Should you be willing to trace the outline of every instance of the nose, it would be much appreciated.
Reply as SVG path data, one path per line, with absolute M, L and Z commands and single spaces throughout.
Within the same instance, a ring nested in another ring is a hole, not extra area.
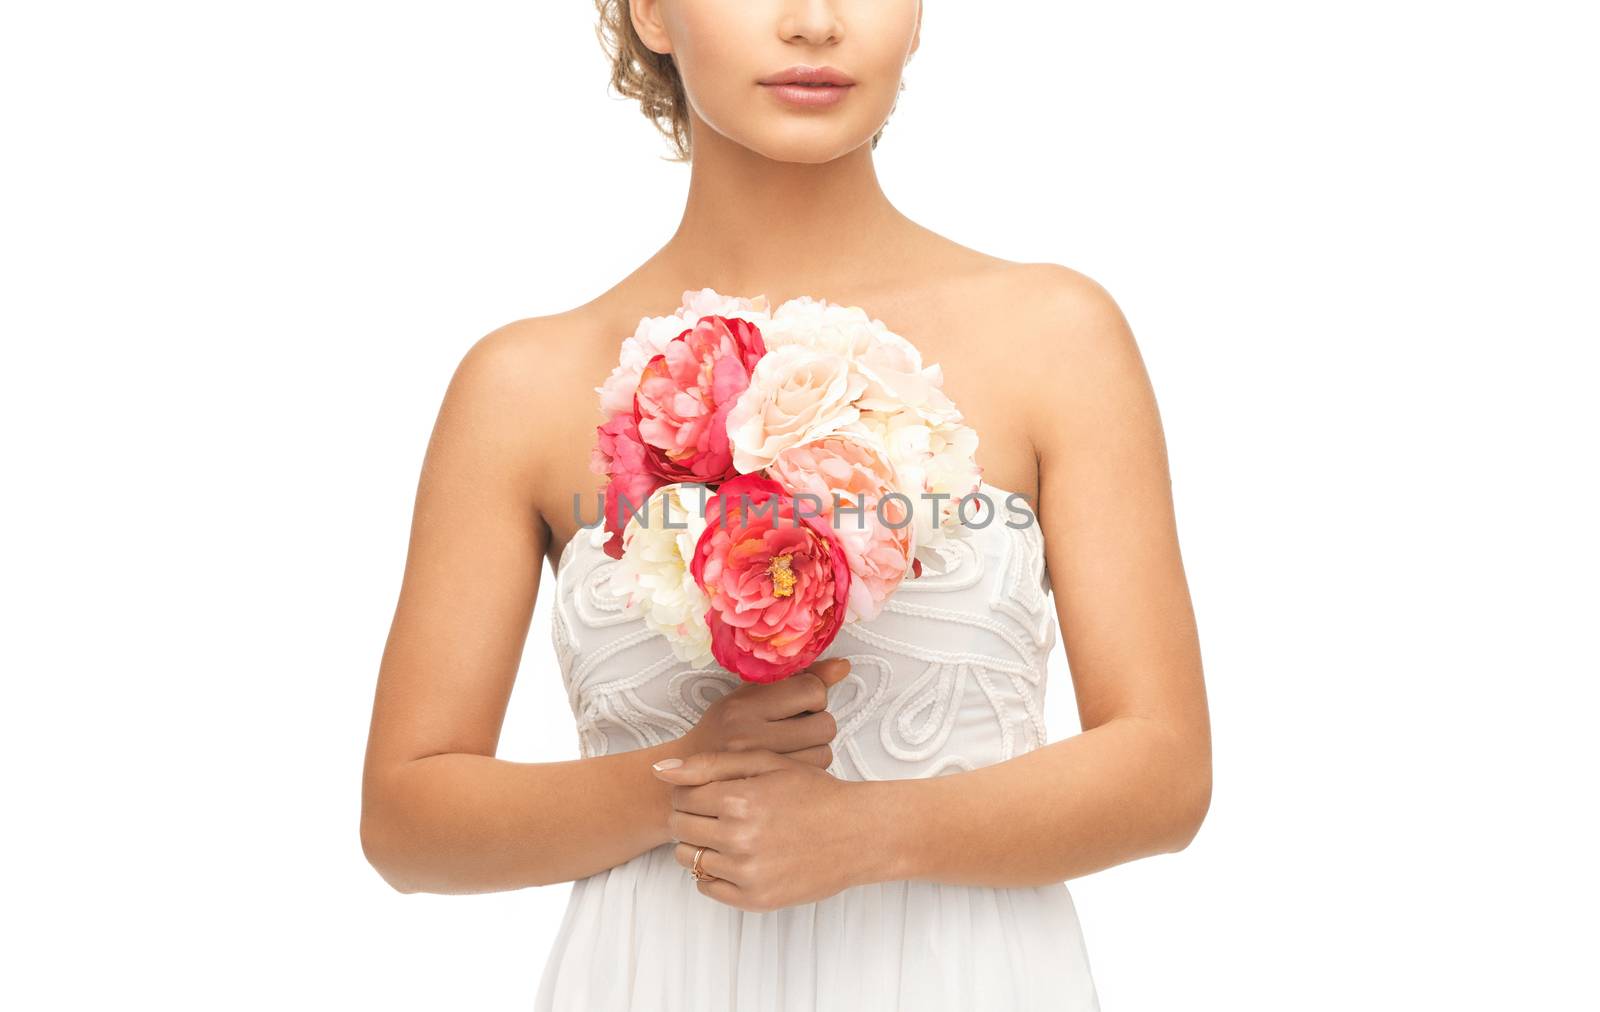
M 790 0 L 782 4 L 783 10 L 779 24 L 779 36 L 786 42 L 820 45 L 831 45 L 840 42 L 843 28 L 833 3 L 828 0 Z

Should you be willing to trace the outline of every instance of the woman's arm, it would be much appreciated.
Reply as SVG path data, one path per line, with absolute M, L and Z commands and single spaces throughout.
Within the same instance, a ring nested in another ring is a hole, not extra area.
M 533 407 L 552 383 L 547 363 L 563 361 L 544 320 L 513 324 L 483 339 L 465 356 L 448 388 L 422 467 L 402 588 L 380 669 L 364 773 L 361 840 L 369 861 L 399 891 L 479 892 L 572 880 L 614 865 L 663 842 L 669 795 L 649 769 L 655 759 L 685 752 L 681 741 L 635 752 L 564 762 L 519 764 L 494 758 L 503 719 L 521 657 L 550 536 L 534 504 L 548 446 L 591 434 L 550 430 L 561 418 L 536 418 Z
M 1094 282 L 1064 268 L 1038 265 L 1053 276 L 1038 332 L 1045 340 L 1032 351 L 1023 398 L 1031 407 L 1040 475 L 1039 514 L 1054 599 L 1072 674 L 1083 733 L 998 764 L 953 775 L 877 784 L 875 804 L 892 842 L 881 849 L 887 877 L 1001 885 L 1057 882 L 1148 855 L 1182 849 L 1194 837 L 1208 809 L 1211 791 L 1210 732 L 1197 631 L 1178 543 L 1164 437 L 1154 395 L 1132 333 L 1114 300 Z

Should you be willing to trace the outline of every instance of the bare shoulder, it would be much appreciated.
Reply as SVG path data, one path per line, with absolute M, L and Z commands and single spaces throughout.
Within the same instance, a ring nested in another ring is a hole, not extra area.
M 591 307 L 586 306 L 554 314 L 524 318 L 505 324 L 475 340 L 463 354 L 451 378 L 440 412 L 439 430 L 473 446 L 486 465 L 495 466 L 531 494 L 551 468 L 564 466 L 563 448 L 585 444 L 593 429 L 595 371 L 599 360 L 589 361 L 598 347 L 601 324 Z
M 946 319 L 976 312 L 981 318 L 1006 320 L 1007 339 L 1003 346 L 1010 352 L 1049 350 L 1057 362 L 1065 354 L 1126 354 L 1133 346 L 1132 335 L 1121 309 L 1109 291 L 1092 276 L 1058 263 L 1014 261 L 986 254 L 945 240 L 950 253 L 941 266 L 938 284 L 930 286 L 931 298 Z
M 1015 263 L 993 273 L 991 296 L 1014 324 L 1007 328 L 1018 354 L 1024 357 L 1030 368 L 1014 370 L 1017 401 L 1028 406 L 1029 430 L 1041 450 L 1063 440 L 1080 441 L 1084 430 L 1126 426 L 1147 427 L 1154 423 L 1155 404 L 1141 353 L 1123 309 L 1104 285 L 1084 273 L 1059 263 Z
M 997 285 L 1009 316 L 1016 321 L 1015 338 L 1044 367 L 1040 371 L 1051 383 L 1058 383 L 1072 375 L 1103 381 L 1105 369 L 1114 369 L 1138 357 L 1137 345 L 1127 319 L 1113 295 L 1095 279 L 1075 269 L 1055 263 L 1018 263 L 1000 273 Z
M 522 398 L 536 404 L 539 393 L 564 386 L 576 364 L 572 350 L 590 343 L 594 325 L 585 307 L 554 314 L 524 318 L 503 325 L 476 340 L 469 346 L 457 367 L 455 379 L 466 385 L 478 396 L 501 397 L 513 402 Z
M 1016 336 L 1039 350 L 1051 349 L 1057 354 L 1113 354 L 1127 351 L 1134 339 L 1120 306 L 1109 291 L 1093 277 L 1067 266 L 1048 262 L 1013 263 L 994 273 L 996 294 L 1005 299 L 1008 311 L 1027 324 Z

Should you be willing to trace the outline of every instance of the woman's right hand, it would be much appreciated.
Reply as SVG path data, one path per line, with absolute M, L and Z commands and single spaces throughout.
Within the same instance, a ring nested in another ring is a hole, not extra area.
M 743 683 L 710 705 L 695 726 L 682 739 L 695 751 L 742 751 L 767 749 L 825 769 L 833 760 L 831 744 L 837 729 L 833 715 L 827 711 L 827 689 L 844 678 L 851 669 L 846 658 L 832 658 L 815 662 L 805 670 L 772 683 Z

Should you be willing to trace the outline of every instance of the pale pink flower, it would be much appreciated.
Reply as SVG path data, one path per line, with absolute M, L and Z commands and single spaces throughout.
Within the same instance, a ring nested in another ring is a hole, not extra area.
M 909 572 L 912 564 L 914 528 L 909 515 L 916 502 L 897 497 L 884 498 L 888 493 L 899 490 L 899 479 L 881 447 L 855 434 L 835 434 L 784 450 L 766 471 L 793 495 L 802 509 L 818 511 L 843 547 L 852 575 L 847 621 L 874 619 Z

